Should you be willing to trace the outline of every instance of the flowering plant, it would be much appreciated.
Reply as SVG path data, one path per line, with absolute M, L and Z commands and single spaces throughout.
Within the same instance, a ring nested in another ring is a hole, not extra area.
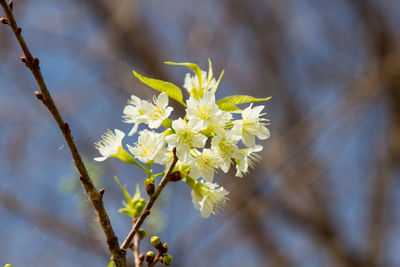
M 138 184 L 133 198 L 125 187 L 121 185 L 115 176 L 116 181 L 121 188 L 126 199 L 120 212 L 133 218 L 136 223 L 122 246 L 129 244 L 136 233 L 140 233 L 138 228 L 150 212 L 152 205 L 167 182 L 183 180 L 191 190 L 193 206 L 200 211 L 202 217 L 206 218 L 226 207 L 229 192 L 221 186 L 214 182 L 215 173 L 219 170 L 227 173 L 233 164 L 236 169 L 236 176 L 243 177 L 260 157 L 256 153 L 262 151 L 263 145 L 256 145 L 256 138 L 263 140 L 269 138 L 270 134 L 267 127 L 269 120 L 263 117 L 263 105 L 253 106 L 254 102 L 266 101 L 271 98 L 257 98 L 246 95 L 235 95 L 216 100 L 215 95 L 223 75 L 222 71 L 217 81 L 213 76 L 212 65 L 210 59 L 208 72 L 201 70 L 199 66 L 193 63 L 182 63 L 166 62 L 166 64 L 188 66 L 194 74 L 187 73 L 183 85 L 190 97 L 184 101 L 181 89 L 173 83 L 145 77 L 134 71 L 133 74 L 143 83 L 160 92 L 158 96 L 153 96 L 153 101 L 143 100 L 133 94 L 123 110 L 123 122 L 133 125 L 127 136 L 138 134 L 138 140 L 133 144 L 124 146 L 122 142 L 126 134 L 116 128 L 113 133 L 110 129 L 102 136 L 101 140 L 95 143 L 101 157 L 94 157 L 95 161 L 103 161 L 110 157 L 115 157 L 127 163 L 136 165 L 142 169 L 147 176 L 144 182 L 146 186 L 146 191 L 150 197 L 147 203 L 141 198 Z M 151 250 L 146 255 L 146 261 L 154 265 L 158 261 L 168 265 L 172 262 L 172 256 L 166 253 L 167 244 L 153 244 L 159 237 L 152 237 L 152 244 L 158 251 L 157 257 Z M 183 118 L 171 119 L 173 108 L 169 106 L 169 97 L 185 107 L 186 114 Z M 155 164 L 161 165 L 164 170 L 160 173 L 154 174 L 152 168 Z M 154 180 L 159 176 L 164 176 L 155 191 Z M 238 105 L 248 103 L 248 107 L 241 109 Z M 148 127 L 138 131 L 141 123 Z
M 158 96 L 154 96 L 153 102 L 143 100 L 136 96 L 132 95 L 123 111 L 123 122 L 134 125 L 128 134 L 130 136 L 136 133 L 140 124 L 145 124 L 150 129 L 144 129 L 139 132 L 138 141 L 132 145 L 127 145 L 128 151 L 123 148 L 122 139 L 126 136 L 123 132 L 117 129 L 113 132 L 109 129 L 95 145 L 102 156 L 94 159 L 101 162 L 109 157 L 115 157 L 127 163 L 137 165 L 147 174 L 146 185 L 151 184 L 157 175 L 153 175 L 151 168 L 154 164 L 164 165 L 167 169 L 173 158 L 173 148 L 176 148 L 176 155 L 178 160 L 173 170 L 183 179 L 192 191 L 194 207 L 200 210 L 202 217 L 208 217 L 226 205 L 228 192 L 221 186 L 213 182 L 215 173 L 219 169 L 227 174 L 232 164 L 236 167 L 236 176 L 243 177 L 260 157 L 256 153 L 261 151 L 263 147 L 255 143 L 256 137 L 261 140 L 269 138 L 270 134 L 266 126 L 269 120 L 264 118 L 263 105 L 253 106 L 253 102 L 266 101 L 271 98 L 257 98 L 245 95 L 235 95 L 216 100 L 215 95 L 224 72 L 222 72 L 217 81 L 213 76 L 212 64 L 210 60 L 208 72 L 201 70 L 198 65 L 191 63 L 182 63 L 166 62 L 166 64 L 187 66 L 193 71 L 194 75 L 187 73 L 183 85 L 190 97 L 184 102 L 181 88 L 171 83 L 145 77 L 134 71 L 134 75 L 141 81 L 152 88 L 161 92 Z M 186 113 L 184 117 L 173 120 L 169 118 L 174 108 L 168 106 L 170 97 L 184 106 Z M 251 103 L 243 111 L 237 105 Z

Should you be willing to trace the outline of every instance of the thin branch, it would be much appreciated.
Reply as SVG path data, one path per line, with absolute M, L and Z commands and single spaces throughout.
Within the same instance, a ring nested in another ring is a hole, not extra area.
M 147 202 L 143 212 L 134 225 L 128 235 L 124 241 L 121 246 L 121 249 L 126 251 L 132 241 L 133 238 L 138 231 L 141 226 L 146 218 L 150 213 L 150 211 L 153 205 L 163 189 L 164 189 L 165 185 L 169 182 L 171 174 L 178 160 L 177 156 L 176 155 L 176 148 L 174 148 L 173 153 L 174 155 L 173 160 L 166 173 L 160 182 L 155 192 L 149 198 Z
M 108 247 L 112 255 L 112 259 L 117 267 L 122 267 L 126 266 L 126 258 L 125 260 L 126 251 L 120 249 L 119 246 L 118 240 L 113 230 L 107 213 L 103 205 L 101 196 L 97 191 L 92 181 L 89 176 L 72 136 L 69 125 L 63 120 L 55 104 L 45 83 L 39 66 L 39 62 L 38 58 L 34 58 L 27 46 L 21 33 L 22 29 L 18 27 L 12 12 L 12 4 L 7 5 L 5 0 L 0 0 L 1 5 L 7 18 L 8 19 L 2 19 L 3 24 L 7 24 L 11 27 L 18 42 L 25 56 L 21 58 L 21 59 L 31 71 L 41 91 L 35 93 L 37 98 L 41 100 L 51 113 L 58 125 L 67 143 L 72 155 L 76 167 L 81 175 L 80 179 L 96 211 L 100 223 L 107 240 Z
M 135 260 L 135 267 L 140 267 L 142 266 L 142 262 L 141 258 L 139 254 L 140 246 L 140 233 L 136 233 L 134 239 L 134 243 L 132 247 L 131 248 L 133 252 Z

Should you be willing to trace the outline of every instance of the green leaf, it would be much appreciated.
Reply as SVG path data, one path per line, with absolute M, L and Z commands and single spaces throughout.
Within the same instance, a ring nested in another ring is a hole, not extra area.
M 108 267 L 114 267 L 114 262 L 111 260 L 108 265 Z
M 186 107 L 186 105 L 183 101 L 183 96 L 181 91 L 180 88 L 172 83 L 156 79 L 149 78 L 145 77 L 134 71 L 133 72 L 133 73 L 140 81 L 154 89 L 161 92 L 164 92 L 171 98 L 182 104 L 182 105 Z
M 235 112 L 239 113 L 243 111 L 234 104 L 230 103 L 218 103 L 217 101 L 217 104 L 219 108 L 220 109 L 224 111 L 231 112 Z
M 211 88 L 212 92 L 213 92 L 215 93 L 219 85 L 221 80 L 224 73 L 224 70 L 223 70 L 220 75 L 218 80 L 212 89 Z
M 198 78 L 199 83 L 199 87 L 201 90 L 202 86 L 201 87 L 202 79 L 202 74 L 201 69 L 197 64 L 191 63 L 184 63 L 168 62 L 164 62 L 165 64 L 174 65 L 181 65 L 189 67 L 189 68 L 195 72 Z
M 135 212 L 134 211 L 127 208 L 122 208 L 118 210 L 119 212 L 131 217 L 134 217 L 135 216 Z
M 130 195 L 126 188 L 126 186 L 122 186 L 119 181 L 117 177 L 118 176 L 114 176 L 114 179 L 121 189 L 128 203 L 129 204 L 132 200 L 131 196 Z
M 221 99 L 216 102 L 218 105 L 227 103 L 232 104 L 242 104 L 246 103 L 255 102 L 266 101 L 270 99 L 272 97 L 262 98 L 256 98 L 251 96 L 245 95 L 233 95 Z
M 140 193 L 139 186 L 140 185 L 136 184 L 136 191 L 134 197 L 133 195 L 133 200 L 137 200 L 140 199 Z
M 210 83 L 213 77 L 213 73 L 212 64 L 210 59 L 208 59 L 209 67 L 208 74 L 206 90 L 208 90 L 208 89 L 210 85 Z
M 189 92 L 191 96 L 195 97 L 197 99 L 201 98 L 204 93 L 202 83 L 202 73 L 201 69 L 197 64 L 191 63 L 184 63 L 168 62 L 164 62 L 165 64 L 174 65 L 181 65 L 189 67 L 190 69 L 196 73 L 198 80 L 199 88 L 198 92 L 194 87 L 194 90 L 188 91 Z

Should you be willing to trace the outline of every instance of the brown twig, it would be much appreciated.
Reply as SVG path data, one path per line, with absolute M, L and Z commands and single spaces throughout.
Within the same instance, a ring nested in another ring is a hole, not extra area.
M 35 95 L 48 109 L 57 123 L 66 141 L 71 152 L 75 165 L 81 175 L 80 179 L 96 211 L 100 223 L 107 240 L 108 247 L 112 255 L 112 259 L 117 267 L 122 266 L 126 266 L 126 251 L 119 248 L 118 240 L 113 230 L 107 213 L 103 205 L 101 194 L 96 189 L 92 181 L 89 176 L 75 143 L 69 126 L 62 118 L 47 88 L 40 70 L 38 58 L 34 58 L 27 46 L 21 33 L 21 28 L 17 26 L 16 22 L 11 9 L 11 5 L 6 4 L 5 0 L 0 0 L 1 5 L 7 18 L 6 20 L 2 20 L 4 24 L 8 24 L 12 29 L 17 40 L 25 56 L 25 57 L 20 58 L 31 71 L 39 87 L 41 92 L 36 92 Z
M 150 213 L 150 211 L 153 205 L 158 197 L 165 186 L 169 181 L 170 176 L 178 160 L 177 156 L 176 155 L 176 148 L 174 148 L 173 153 L 174 155 L 173 160 L 164 176 L 160 182 L 155 192 L 149 198 L 147 202 L 143 212 L 134 225 L 124 241 L 121 246 L 121 249 L 126 251 L 132 241 L 133 238 L 138 231 L 141 226 L 146 218 Z
M 147 264 L 148 267 L 153 267 L 155 266 L 157 262 L 161 262 L 162 258 L 160 251 L 158 251 L 153 261 L 153 262 Z
M 131 247 L 132 250 L 134 255 L 135 263 L 135 267 L 140 267 L 142 266 L 142 262 L 140 254 L 139 256 L 140 242 L 141 238 L 140 237 L 140 233 L 136 233 L 134 239 L 134 243 Z

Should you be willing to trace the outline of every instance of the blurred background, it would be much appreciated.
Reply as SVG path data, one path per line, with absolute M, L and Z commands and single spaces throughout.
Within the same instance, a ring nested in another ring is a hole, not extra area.
M 400 2 L 396 0 L 279 0 L 223 0 L 219 1 L 169 0 L 82 0 L 78 1 L 16 0 L 14 13 L 33 55 L 39 57 L 44 78 L 65 120 L 69 123 L 78 146 L 87 163 L 98 188 L 105 187 L 104 202 L 121 243 L 131 227 L 130 218 L 118 212 L 123 196 L 113 179 L 114 174 L 133 194 L 136 182 L 142 185 L 144 176 L 139 169 L 112 158 L 103 163 L 94 162 L 93 157 L 98 156 L 93 144 L 107 128 L 128 131 L 132 126 L 121 122 L 122 111 L 131 93 L 143 98 L 151 98 L 155 93 L 132 76 L 133 69 L 147 76 L 170 81 L 182 87 L 186 68 L 164 65 L 163 61 L 194 62 L 207 70 L 207 58 L 212 60 L 216 75 L 225 70 L 217 98 L 239 93 L 262 97 L 273 96 L 265 105 L 271 124 L 271 138 L 263 142 L 262 161 L 243 179 L 234 177 L 234 168 L 226 175 L 219 173 L 216 180 L 231 192 L 228 209 L 218 215 L 203 220 L 192 205 L 190 192 L 183 182 L 168 186 L 146 226 L 150 234 L 156 233 L 168 244 L 176 266 L 400 266 L 400 44 Z M 81 185 L 64 140 L 50 114 L 33 94 L 37 87 L 31 74 L 18 59 L 23 54 L 9 28 L 0 25 L 0 266 L 10 262 L 14 266 L 106 266 L 109 260 L 104 237 Z M 182 114 L 183 110 L 174 102 L 175 113 Z M 142 252 L 149 248 L 149 240 L 142 245 Z M 136 136 L 126 140 L 132 144 Z

